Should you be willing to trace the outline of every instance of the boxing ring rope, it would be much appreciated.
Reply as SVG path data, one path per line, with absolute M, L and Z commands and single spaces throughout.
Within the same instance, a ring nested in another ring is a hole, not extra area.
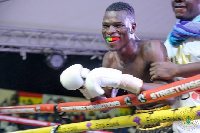
M 87 121 L 83 122 L 67 124 L 59 126 L 57 132 L 62 133 L 71 132 L 69 133 L 78 132 L 105 129 L 114 129 L 119 128 L 130 127 L 140 125 L 154 124 L 164 122 L 176 121 L 185 120 L 185 121 L 189 118 L 190 120 L 199 119 L 200 119 L 200 106 L 195 106 L 197 107 L 184 107 L 176 109 L 170 109 L 166 110 L 154 111 L 148 113 L 134 114 L 132 117 L 131 115 L 127 116 L 123 116 L 105 119 Z M 46 133 L 50 133 L 52 127 L 44 127 L 42 128 L 34 129 L 12 132 L 15 133 L 34 133 L 39 132 Z M 162 114 L 167 114 L 167 117 L 166 115 Z
M 174 82 L 154 89 L 141 92 L 138 96 L 131 94 L 116 97 L 100 100 L 95 101 L 93 102 L 88 101 L 72 102 L 63 103 L 55 104 L 44 104 L 32 105 L 18 106 L 14 106 L 0 107 L 0 113 L 3 114 L 24 113 L 47 113 L 68 112 L 72 112 L 93 111 L 104 110 L 109 109 L 118 108 L 137 105 L 149 103 L 165 99 L 172 97 L 175 97 L 195 90 L 200 89 L 200 74 L 198 74 L 198 75 L 187 78 L 183 80 Z
M 113 98 L 110 98 L 93 102 L 88 101 L 76 102 L 72 102 L 56 104 L 46 104 L 34 105 L 20 106 L 0 107 L 0 111 L 2 114 L 17 113 L 45 113 L 70 112 L 89 111 L 93 111 L 117 108 L 149 103 L 161 100 L 172 97 L 175 97 L 194 90 L 200 89 L 200 74 L 195 76 L 179 81 L 168 84 L 151 90 L 141 92 L 138 96 L 131 94 Z M 184 120 L 188 118 L 195 119 L 200 119 L 200 106 L 195 107 L 187 107 L 176 109 L 163 110 L 159 111 L 154 111 L 147 113 L 135 114 L 132 116 L 124 116 L 116 117 L 109 119 L 94 120 L 77 123 L 68 124 L 59 126 L 57 131 L 62 133 L 65 132 L 77 132 L 93 130 L 100 129 L 113 129 L 140 125 L 155 124 L 159 122 L 177 121 Z M 44 128 L 34 129 L 15 132 L 18 133 L 30 133 L 39 131 L 45 133 L 49 133 L 52 127 L 46 127 Z M 163 114 L 168 114 L 168 116 L 163 116 Z
M 0 120 L 3 121 L 7 121 L 9 122 L 22 124 L 36 126 L 46 127 L 51 126 L 60 125 L 60 123 L 56 123 L 44 121 L 35 120 L 33 119 L 29 119 L 17 117 L 2 115 L 0 115 Z

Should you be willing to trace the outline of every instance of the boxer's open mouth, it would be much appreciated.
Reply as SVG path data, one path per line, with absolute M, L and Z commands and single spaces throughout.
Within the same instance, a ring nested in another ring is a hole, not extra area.
M 108 37 L 105 39 L 109 42 L 117 41 L 119 38 L 120 37 Z

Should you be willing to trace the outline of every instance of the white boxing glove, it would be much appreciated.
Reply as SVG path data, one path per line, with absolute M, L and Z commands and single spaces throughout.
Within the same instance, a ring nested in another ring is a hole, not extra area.
M 79 64 L 75 64 L 71 66 L 62 72 L 60 76 L 60 81 L 63 87 L 67 89 L 68 90 L 74 90 L 78 89 L 84 85 L 84 80 L 87 76 L 90 71 L 89 69 L 85 68 L 83 68 L 83 66 Z M 89 95 L 87 91 L 88 90 L 82 89 L 80 89 L 81 93 L 88 99 L 90 99 Z
M 60 81 L 64 88 L 68 89 L 69 90 L 74 90 L 78 89 L 82 86 L 84 85 L 84 79 L 82 78 L 86 78 L 88 74 L 90 71 L 89 69 L 85 68 L 83 68 L 83 66 L 79 64 L 75 64 L 71 66 L 62 72 L 60 76 Z
M 87 77 L 85 83 L 85 85 L 87 89 L 90 94 L 90 97 L 95 97 L 104 94 L 104 89 L 103 91 L 102 87 L 108 87 L 119 88 L 127 90 L 135 94 L 139 94 L 142 86 L 143 85 L 143 81 L 140 79 L 128 74 L 121 74 L 123 73 L 119 70 L 111 68 L 105 68 L 101 67 L 103 68 L 96 68 L 91 71 Z

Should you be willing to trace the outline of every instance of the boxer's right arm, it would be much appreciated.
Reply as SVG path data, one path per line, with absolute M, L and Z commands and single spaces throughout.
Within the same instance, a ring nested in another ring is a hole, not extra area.
M 106 68 L 100 67 L 102 68 L 96 68 L 91 71 L 88 75 L 86 79 L 85 85 L 87 89 L 91 94 L 92 97 L 95 97 L 102 93 L 103 95 L 105 91 L 104 91 L 103 87 L 115 88 L 120 88 L 131 92 L 136 95 L 139 94 L 143 85 L 143 81 L 140 79 L 131 75 L 127 74 L 122 74 L 122 71 L 116 69 L 110 68 Z

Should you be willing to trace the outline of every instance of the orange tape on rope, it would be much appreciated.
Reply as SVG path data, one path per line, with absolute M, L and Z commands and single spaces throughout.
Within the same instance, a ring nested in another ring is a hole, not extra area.
M 195 90 L 200 89 L 200 74 L 197 75 L 192 77 L 191 77 L 178 81 L 162 86 L 154 89 L 142 92 L 140 95 L 143 95 L 146 99 L 146 103 L 149 103 L 165 99 L 172 97 L 175 97 Z
M 200 74 L 195 76 L 194 76 L 183 80 L 174 82 L 154 89 L 142 92 L 137 96 L 133 94 L 130 94 L 117 97 L 100 100 L 94 101 L 96 102 L 85 101 L 77 102 L 59 103 L 58 105 L 54 104 L 44 104 L 34 105 L 20 106 L 0 107 L 0 113 L 8 114 L 13 113 L 51 113 L 55 112 L 55 108 L 57 112 L 72 112 L 89 111 L 93 111 L 110 109 L 124 107 L 137 105 L 149 103 L 165 99 L 172 97 L 175 97 L 195 90 L 200 89 Z
M 54 113 L 54 110 L 55 104 L 40 104 L 36 105 L 28 105 L 18 106 L 14 106 L 0 107 L 0 113 L 3 114 L 7 114 L 22 113 Z

